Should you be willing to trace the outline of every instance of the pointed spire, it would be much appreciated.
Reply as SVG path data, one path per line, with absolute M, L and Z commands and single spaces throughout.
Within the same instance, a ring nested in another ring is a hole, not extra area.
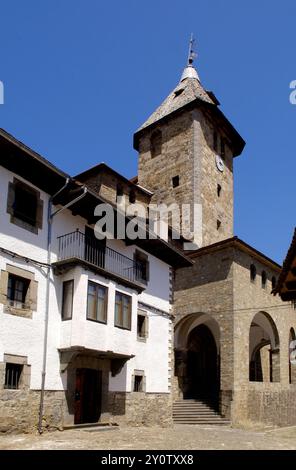
M 192 33 L 190 38 L 188 56 L 187 65 L 184 70 L 180 80 L 181 82 L 186 79 L 190 78 L 191 79 L 197 79 L 199 82 L 199 77 L 197 72 L 194 66 L 193 65 L 194 60 L 197 56 L 197 55 L 194 50 L 194 46 L 195 40 Z

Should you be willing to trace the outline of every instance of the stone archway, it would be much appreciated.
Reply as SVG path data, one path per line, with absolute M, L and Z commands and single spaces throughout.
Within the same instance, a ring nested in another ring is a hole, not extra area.
M 249 380 L 257 382 L 280 382 L 280 346 L 278 330 L 272 317 L 267 312 L 258 312 L 253 318 L 250 326 L 249 337 Z
M 216 406 L 218 406 L 220 389 L 220 331 L 218 323 L 208 314 L 199 313 L 189 315 L 181 320 L 176 326 L 175 331 L 175 374 L 178 379 L 179 394 L 185 399 L 201 399 L 210 401 Z

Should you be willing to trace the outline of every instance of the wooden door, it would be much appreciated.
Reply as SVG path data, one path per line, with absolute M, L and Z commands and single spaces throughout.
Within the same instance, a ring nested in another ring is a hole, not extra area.
M 76 378 L 75 401 L 75 412 L 74 423 L 77 424 L 98 422 L 101 411 L 101 371 L 93 369 L 81 368 L 76 369 Z

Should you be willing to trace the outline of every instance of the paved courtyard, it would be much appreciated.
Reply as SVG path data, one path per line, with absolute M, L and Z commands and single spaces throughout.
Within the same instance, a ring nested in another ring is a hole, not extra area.
M 142 427 L 102 428 L 93 431 L 77 430 L 58 431 L 41 435 L 43 436 L 22 434 L 16 435 L 1 435 L 0 440 L 0 449 L 23 449 L 27 450 L 48 449 L 96 449 L 113 450 L 118 449 L 123 450 L 149 449 L 168 450 L 231 449 L 262 450 L 266 449 L 291 450 L 296 450 L 296 427 L 277 429 L 245 430 L 227 427 L 178 425 L 172 428 Z

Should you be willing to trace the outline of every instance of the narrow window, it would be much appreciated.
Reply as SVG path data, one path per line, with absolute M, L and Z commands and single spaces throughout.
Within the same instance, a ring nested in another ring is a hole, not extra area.
M 134 255 L 135 267 L 134 265 L 135 273 L 135 279 L 139 281 L 146 284 L 149 280 L 149 266 L 148 255 L 138 250 L 136 250 Z
M 117 184 L 116 193 L 116 202 L 119 202 L 121 198 L 123 195 L 123 186 L 121 184 Z
M 108 289 L 101 285 L 90 281 L 88 284 L 87 312 L 87 319 L 90 320 L 102 323 L 107 323 L 107 299 Z
M 276 281 L 277 283 L 276 278 L 277 277 L 273 276 L 271 281 L 272 283 L 272 288 L 273 290 L 276 286 Z
M 162 134 L 160 130 L 157 130 L 151 135 L 150 144 L 151 157 L 154 158 L 161 154 L 162 150 Z
M 138 313 L 137 318 L 137 334 L 138 338 L 143 339 L 145 339 L 147 336 L 147 319 L 146 315 L 145 315 Z
M 265 289 L 267 284 L 267 275 L 265 271 L 262 271 L 261 278 L 261 284 L 263 289 Z
M 23 368 L 23 365 L 10 363 L 6 363 L 5 376 L 5 381 L 4 388 L 7 389 L 19 389 L 20 380 Z
M 30 231 L 37 234 L 38 230 L 42 228 L 43 208 L 43 202 L 40 198 L 40 193 L 30 186 L 21 181 L 14 178 L 13 182 L 9 182 L 7 204 L 7 212 L 11 215 L 10 222 Z
M 225 142 L 223 138 L 221 138 L 221 155 L 222 159 L 225 159 Z
M 179 180 L 179 175 L 175 176 L 172 178 L 172 184 L 173 188 L 174 188 L 178 187 L 180 183 Z
M 72 318 L 73 302 L 74 281 L 75 280 L 71 280 L 63 282 L 63 287 L 62 308 L 62 320 L 67 320 Z
M 131 296 L 126 295 L 118 292 L 116 292 L 115 299 L 115 326 L 126 329 L 130 330 L 131 328 Z
M 26 279 L 10 274 L 9 275 L 8 280 L 7 299 L 10 306 L 21 309 L 29 308 L 27 304 L 28 291 L 29 291 L 30 280 Z
M 37 207 L 37 199 L 35 194 L 17 185 L 15 189 L 14 213 L 16 217 L 34 226 L 36 225 Z
M 218 148 L 218 136 L 216 131 L 214 131 L 213 136 L 213 147 L 216 152 Z
M 217 230 L 219 230 L 221 226 L 221 222 L 218 218 L 217 220 Z
M 136 201 L 136 194 L 134 190 L 131 190 L 129 194 L 129 202 L 130 204 L 134 204 Z
M 220 197 L 222 188 L 220 184 L 217 184 L 217 196 Z
M 143 376 L 139 375 L 135 375 L 134 378 L 134 392 L 142 392 L 143 390 Z
M 251 264 L 250 267 L 250 280 L 253 282 L 255 282 L 257 272 L 256 267 L 254 264 Z

